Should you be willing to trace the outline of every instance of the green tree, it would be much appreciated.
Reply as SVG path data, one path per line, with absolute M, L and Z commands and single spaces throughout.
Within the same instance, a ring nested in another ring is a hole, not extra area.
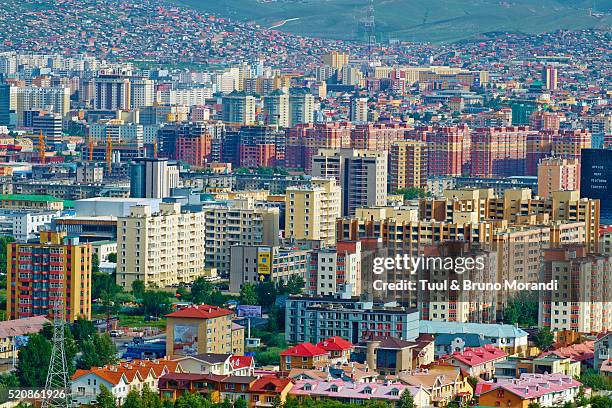
M 407 388 L 401 395 L 399 400 L 397 404 L 397 408 L 416 408 L 416 407 L 413 396 L 412 395 Z
M 469 376 L 467 380 L 468 380 L 468 383 L 472 386 L 473 390 L 475 390 L 478 383 L 478 378 L 473 376 Z
M 256 289 L 254 285 L 250 283 L 245 283 L 242 287 L 240 291 L 240 297 L 239 301 L 241 305 L 258 305 L 258 301 Z
M 95 407 L 102 408 L 116 408 L 117 406 L 115 399 L 112 394 L 109 390 L 104 384 L 100 384 L 100 392 L 96 398 L 97 403 Z
M 426 196 L 426 192 L 422 189 L 414 187 L 408 187 L 410 188 L 400 189 L 397 192 L 397 194 L 402 194 L 405 200 L 410 200 L 427 197 Z
M 277 294 L 276 285 L 272 282 L 261 282 L 256 286 L 256 290 L 258 302 L 259 305 L 266 309 L 273 305 L 276 299 Z
M 117 254 L 115 253 L 109 253 L 107 257 L 108 262 L 117 263 Z
M 305 282 L 304 278 L 300 275 L 291 275 L 287 282 L 286 286 L 286 292 L 291 295 L 296 295 L 301 293 L 305 287 Z
M 536 333 L 533 340 L 535 345 L 542 351 L 546 351 L 550 349 L 554 342 L 554 336 L 549 327 L 541 327 Z
M 537 292 L 519 292 L 509 299 L 504 309 L 504 322 L 512 325 L 517 324 L 523 327 L 529 327 L 537 325 L 538 321 L 538 296 Z
M 0 374 L 0 386 L 3 386 L 7 388 L 15 388 L 19 387 L 19 380 L 15 372 L 8 372 L 6 373 Z
M 591 408 L 608 408 L 612 407 L 612 397 L 608 396 L 597 395 L 599 396 L 594 396 L 590 398 L 589 403 L 591 404 Z
M 195 393 L 185 393 L 178 398 L 175 403 L 175 408 L 211 408 L 212 406 L 209 400 L 205 399 L 201 394 Z
M 19 360 L 16 373 L 21 387 L 44 387 L 45 385 L 49 362 L 50 361 L 52 345 L 42 334 L 33 334 L 29 336 L 28 344 L 21 348 L 18 353 Z
M 528 408 L 541 408 L 541 405 L 539 403 L 535 402 L 531 402 L 528 406 Z
M 89 369 L 92 367 L 99 367 L 108 364 L 113 364 L 117 362 L 117 350 L 115 345 L 109 335 L 107 334 L 100 335 L 96 333 L 90 338 L 82 342 L 81 347 L 82 354 L 77 361 L 77 368 L 82 369 Z
M 131 390 L 126 397 L 126 398 L 123 405 L 122 404 L 122 408 L 145 408 L 142 397 L 141 396 L 136 390 Z
M 145 288 L 144 282 L 141 280 L 134 280 L 131 285 L 131 289 L 133 296 L 137 299 L 143 299 Z
M 141 392 L 141 396 L 143 403 L 143 407 L 150 408 L 163 408 L 163 404 L 160 398 L 158 393 L 152 391 L 146 383 Z
M 286 309 L 283 307 L 273 306 L 273 307 L 269 314 L 267 330 L 271 332 L 276 333 L 282 331 L 284 331 L 285 327 L 285 315 Z
M 91 259 L 92 269 L 92 273 L 96 273 L 99 272 L 99 266 L 100 262 L 97 253 L 93 253 Z
M 65 326 L 65 337 L 64 346 L 68 368 L 69 374 L 70 376 L 74 372 L 75 368 L 74 362 L 76 354 L 78 353 L 79 349 L 69 326 Z M 43 327 L 40 333 L 42 335 L 51 343 L 53 336 L 53 325 L 47 322 Z
M 277 393 L 274 398 L 272 404 L 273 407 L 276 408 L 281 408 L 283 404 L 281 399 L 279 395 Z
M 234 408 L 247 408 L 248 406 L 248 405 L 245 399 L 239 398 L 234 403 Z
M 212 293 L 214 289 L 213 285 L 202 277 L 198 277 L 192 284 L 191 291 L 191 301 L 196 304 L 207 303 L 210 299 Z
M 0 273 L 7 274 L 7 247 L 9 243 L 15 242 L 15 238 L 11 236 L 0 236 Z M 4 286 L 6 288 L 6 282 Z
M 92 321 L 90 321 L 82 317 L 78 317 L 77 319 L 71 326 L 72 333 L 75 341 L 80 342 L 88 339 L 96 333 L 96 329 Z
M 602 376 L 593 369 L 587 369 L 581 373 L 580 378 L 580 382 L 585 386 L 591 388 L 596 391 L 600 391 L 604 390 L 608 391 L 612 391 L 612 378 Z
M 144 314 L 147 315 L 159 316 L 169 312 L 171 303 L 169 293 L 162 291 L 148 290 L 144 292 L 142 300 Z

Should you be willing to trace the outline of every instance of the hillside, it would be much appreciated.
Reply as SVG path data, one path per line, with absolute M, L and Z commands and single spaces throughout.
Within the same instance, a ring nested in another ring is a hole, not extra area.
M 608 28 L 612 25 L 612 0 L 418 0 L 375 0 L 375 19 L 380 39 L 393 39 L 440 42 L 455 41 L 473 37 L 483 33 L 498 31 L 537 33 L 559 29 Z M 369 0 L 172 0 L 178 3 L 220 16 L 253 21 L 265 27 L 271 27 L 302 35 L 350 40 L 363 38 L 359 23 L 365 16 Z M 593 15 L 589 15 L 588 9 L 594 5 Z

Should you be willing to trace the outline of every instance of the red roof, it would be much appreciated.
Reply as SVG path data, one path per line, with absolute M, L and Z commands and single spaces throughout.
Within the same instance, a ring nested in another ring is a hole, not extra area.
M 253 366 L 254 361 L 252 356 L 240 356 L 232 355 L 234 356 L 230 357 L 229 363 L 234 370 L 237 370 Z
M 453 359 L 471 367 L 475 366 L 506 357 L 508 354 L 496 347 L 491 345 L 486 345 L 483 347 L 467 347 L 461 352 L 456 352 L 449 356 L 446 360 Z
M 353 344 L 350 342 L 338 336 L 335 336 L 318 343 L 316 346 L 327 351 L 341 351 L 348 350 L 353 348 Z
M 292 383 L 292 380 L 288 378 L 280 378 L 274 375 L 269 375 L 258 378 L 251 386 L 250 389 L 251 392 L 271 392 L 280 393 L 286 388 L 288 384 Z
M 191 305 L 166 315 L 166 317 L 175 317 L 190 318 L 207 319 L 219 317 L 233 314 L 233 312 L 229 310 L 216 306 L 206 305 Z
M 307 343 L 302 343 L 290 348 L 280 354 L 283 356 L 311 357 L 316 356 L 329 354 L 327 353 L 329 352 L 324 349 L 314 345 L 312 343 L 306 342 Z

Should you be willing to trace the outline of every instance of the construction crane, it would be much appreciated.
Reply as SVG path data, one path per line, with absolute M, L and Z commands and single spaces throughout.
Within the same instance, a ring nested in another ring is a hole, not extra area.
M 110 175 L 112 170 L 112 141 L 110 137 L 111 136 L 107 134 L 106 143 L 106 155 L 105 160 L 106 158 L 107 171 L 108 175 Z
M 38 149 L 39 161 L 41 164 L 45 164 L 46 154 L 46 148 L 42 130 L 41 130 L 39 134 L 38 143 Z
M 88 159 L 90 162 L 93 161 L 93 154 L 94 144 L 93 139 L 90 134 L 90 136 L 88 138 Z

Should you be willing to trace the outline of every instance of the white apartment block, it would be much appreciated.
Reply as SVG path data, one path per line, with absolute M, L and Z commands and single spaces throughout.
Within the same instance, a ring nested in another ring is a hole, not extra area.
M 134 280 L 142 280 L 146 286 L 153 285 L 161 287 L 182 282 L 190 282 L 203 275 L 205 270 L 204 212 L 182 212 L 179 203 L 159 203 L 159 212 L 153 213 L 149 205 L 139 205 L 131 207 L 129 216 L 118 217 L 117 228 L 117 284 L 128 289 Z

